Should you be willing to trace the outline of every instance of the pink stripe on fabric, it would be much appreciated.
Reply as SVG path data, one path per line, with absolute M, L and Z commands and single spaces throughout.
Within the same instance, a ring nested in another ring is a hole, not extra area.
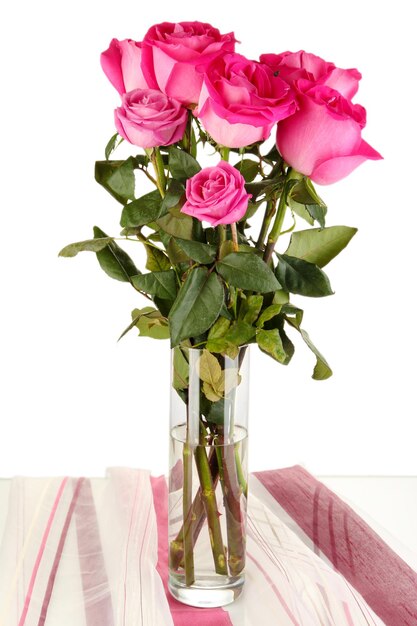
M 84 477 L 77 480 L 73 496 L 67 514 L 64 524 L 54 560 L 51 570 L 45 595 L 38 623 L 38 626 L 44 626 L 46 619 L 49 606 L 59 565 L 62 555 L 71 520 Z
M 378 616 L 389 626 L 417 626 L 417 574 L 344 502 L 300 466 L 279 470 L 254 473 L 258 479 L 301 528 L 312 540 L 317 539 L 320 533 L 320 549 L 350 583 L 355 587 Z M 349 522 L 349 535 L 347 531 L 347 518 Z M 319 489 L 320 498 L 316 497 Z
M 353 619 L 351 615 L 349 607 L 347 603 L 345 602 L 343 602 L 343 606 L 347 621 L 348 626 L 355 626 Z
M 87 626 L 114 626 L 114 617 L 111 594 L 104 558 L 95 504 L 90 479 L 85 479 L 82 485 L 80 495 L 75 510 L 78 550 L 84 598 L 84 606 Z M 94 601 L 88 597 L 88 592 L 96 594 Z
M 31 576 L 28 589 L 26 596 L 22 613 L 19 621 L 18 626 L 23 626 L 25 622 L 29 607 L 37 575 L 41 561 L 46 545 L 56 512 L 69 477 L 65 477 L 62 481 L 59 488 L 44 532 Z
M 168 590 L 168 492 L 164 476 L 156 478 L 151 476 L 151 483 L 152 487 L 155 511 L 157 520 L 158 538 L 158 557 L 157 570 L 163 582 L 166 595 L 173 620 L 175 626 L 234 626 L 228 613 L 224 610 L 220 608 L 206 609 L 196 608 L 182 604 L 172 597 Z
M 269 586 L 271 588 L 281 604 L 294 626 L 302 626 L 296 619 L 273 581 L 269 575 L 259 562 L 249 553 L 247 553 L 248 558 L 251 559 L 262 573 Z

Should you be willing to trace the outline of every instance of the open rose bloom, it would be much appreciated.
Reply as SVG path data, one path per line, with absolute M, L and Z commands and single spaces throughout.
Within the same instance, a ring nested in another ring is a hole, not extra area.
M 223 34 L 209 24 L 197 22 L 183 22 L 179 24 L 164 23 L 151 27 L 146 34 L 143 42 L 144 52 L 143 70 L 149 84 L 158 88 L 168 95 L 185 104 L 196 104 L 199 98 L 203 77 L 200 71 L 205 69 L 213 59 L 226 53 L 234 51 L 235 41 L 233 33 Z
M 63 249 L 61 256 L 74 256 L 85 249 L 96 254 L 101 267 L 109 276 L 131 287 L 136 308 L 124 334 L 135 327 L 141 336 L 170 340 L 172 357 L 169 536 L 169 590 L 176 599 L 194 607 L 216 607 L 231 603 L 243 591 L 246 556 L 247 456 L 247 368 L 250 343 L 281 365 L 289 365 L 295 350 L 291 337 L 298 333 L 315 360 L 312 379 L 323 381 L 333 375 L 330 367 L 305 330 L 302 306 L 310 298 L 330 297 L 334 292 L 325 268 L 347 246 L 358 229 L 351 226 L 326 226 L 327 208 L 311 181 L 324 185 L 338 181 L 366 161 L 382 158 L 362 137 L 366 124 L 366 110 L 355 101 L 361 75 L 357 69 L 342 69 L 306 51 L 263 54 L 257 62 L 237 52 L 235 33 L 224 33 L 207 23 L 189 21 L 177 23 L 164 22 L 150 27 L 142 40 L 114 39 L 100 57 L 103 70 L 115 90 L 114 124 L 117 131 L 105 145 L 105 159 L 96 162 L 96 181 L 122 205 L 120 220 L 112 236 L 95 226 L 93 240 L 84 239 Z M 299 602 L 313 602 L 306 615 L 328 615 L 327 596 L 316 589 L 316 595 L 306 594 Z M 124 159 L 112 156 L 124 138 Z M 123 248 L 123 236 L 128 240 L 133 259 Z M 211 622 L 217 624 L 226 613 L 218 611 Z M 271 405 L 271 418 L 279 414 L 277 403 Z M 140 382 L 130 394 L 140 396 Z M 361 203 L 357 193 L 354 208 Z
M 144 89 L 136 89 L 122 95 L 122 105 L 115 112 L 115 124 L 119 134 L 129 142 L 143 148 L 149 148 L 169 145 L 178 141 L 183 137 L 187 120 L 187 112 L 180 103 L 168 97 L 164 94 L 156 90 Z
M 296 106 L 292 91 L 287 83 L 277 76 L 268 66 L 249 60 L 238 54 L 228 54 L 218 58 L 210 64 L 204 73 L 204 79 L 197 109 L 195 113 L 214 140 L 221 145 L 237 149 L 268 138 L 275 123 L 295 112 Z
M 182 208 L 182 212 L 189 215 L 208 222 L 213 226 L 221 224 L 229 224 L 240 221 L 246 212 L 251 195 L 245 191 L 245 180 L 238 170 L 226 162 L 222 161 L 216 167 L 208 167 L 202 170 L 192 178 L 187 180 L 186 193 L 187 200 Z
M 361 75 L 356 69 L 341 69 L 317 56 L 300 51 L 296 53 L 284 53 L 280 55 L 262 55 L 260 60 L 266 63 L 287 82 L 291 85 L 296 96 L 297 110 L 295 114 L 279 123 L 277 131 L 277 147 L 287 163 L 300 172 L 310 177 L 313 181 L 323 185 L 335 182 L 345 177 L 364 161 L 380 159 L 381 155 L 362 139 L 362 130 L 366 123 L 366 113 L 364 108 L 358 104 L 352 104 L 351 99 L 357 92 Z

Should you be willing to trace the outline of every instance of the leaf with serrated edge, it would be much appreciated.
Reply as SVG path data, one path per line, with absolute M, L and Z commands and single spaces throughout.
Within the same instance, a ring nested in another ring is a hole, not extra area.
M 313 372 L 312 378 L 316 380 L 325 380 L 331 377 L 333 372 L 332 371 L 326 360 L 316 347 L 312 342 L 307 332 L 303 329 L 299 329 L 301 335 L 303 339 L 310 349 L 315 355 L 317 360 L 316 365 Z
M 333 293 L 328 277 L 319 267 L 314 264 L 292 256 L 278 254 L 279 262 L 276 271 L 278 279 L 286 290 L 292 293 L 310 297 L 322 297 L 334 294 Z
M 204 393 L 208 400 L 212 402 L 216 402 L 221 399 L 222 395 L 222 394 L 217 393 L 217 392 L 211 384 L 205 381 L 204 381 L 202 386 L 203 390 Z
M 208 334 L 208 340 L 217 339 L 223 337 L 226 333 L 230 326 L 230 320 L 220 316 L 215 323 L 211 328 Z
M 180 290 L 170 312 L 169 317 L 171 333 L 171 341 L 173 347 L 185 339 L 198 336 L 207 331 L 217 319 L 224 302 L 224 288 L 215 272 L 210 274 L 206 268 L 202 267 L 192 269 Z
M 216 257 L 217 251 L 216 246 L 195 241 L 178 238 L 175 238 L 175 241 L 180 248 L 186 253 L 188 257 L 198 262 L 203 264 L 207 264 L 213 262 Z
M 239 315 L 243 321 L 249 324 L 253 324 L 256 320 L 261 310 L 264 299 L 262 295 L 250 295 L 242 302 L 241 309 Z
M 248 253 L 232 252 L 223 258 L 217 265 L 218 272 L 226 281 L 236 287 L 243 289 L 256 291 L 262 293 L 276 291 L 281 287 L 269 266 L 261 259 L 254 254 Z
M 214 388 L 219 381 L 222 375 L 222 371 L 221 367 L 217 358 L 207 350 L 203 350 L 202 354 L 199 358 L 197 362 L 197 368 L 198 374 L 201 380 L 210 384 Z
M 147 257 L 146 268 L 151 271 L 165 271 L 171 269 L 171 262 L 162 250 L 152 245 L 146 244 L 145 245 Z
M 176 274 L 172 269 L 167 271 L 162 271 L 152 272 L 131 277 L 131 280 L 134 287 L 150 295 L 167 300 L 175 300 L 177 292 L 176 279 Z
M 265 323 L 270 320 L 281 312 L 282 305 L 278 304 L 272 304 L 263 311 L 256 323 L 256 327 L 262 328 Z
M 285 253 L 287 255 L 299 258 L 314 264 L 321 268 L 325 266 L 343 250 L 357 232 L 356 228 L 344 226 L 333 226 L 321 229 L 311 229 L 295 232 L 292 234 L 289 246 Z
M 124 282 L 131 282 L 131 276 L 140 274 L 133 261 L 125 251 L 117 245 L 115 241 L 113 241 L 96 253 L 97 259 L 101 267 L 106 274 L 112 278 Z M 94 238 L 99 239 L 106 238 L 107 234 L 95 225 L 93 229 L 94 234 Z
M 181 348 L 178 346 L 174 348 L 173 365 L 173 387 L 176 389 L 185 389 L 188 387 L 189 373 L 189 365 L 183 353 Z
M 225 339 L 232 344 L 238 346 L 244 345 L 249 342 L 254 338 L 256 331 L 254 327 L 241 320 L 237 320 L 239 321 L 233 322 L 225 336 Z
M 281 337 L 278 329 L 275 328 L 271 330 L 266 330 L 260 329 L 257 331 L 256 338 L 257 343 L 261 350 L 268 354 L 277 361 L 283 364 L 285 363 L 287 356 L 283 347 Z
M 146 225 L 151 223 L 165 215 L 168 212 L 162 206 L 162 200 L 158 191 L 155 190 L 127 204 L 123 209 L 121 217 L 120 224 L 123 227 L 132 228 Z
M 70 244 L 66 246 L 59 252 L 59 256 L 64 257 L 75 257 L 79 252 L 86 251 L 98 252 L 104 248 L 113 241 L 113 237 L 101 237 L 103 238 L 92 239 L 74 243 Z

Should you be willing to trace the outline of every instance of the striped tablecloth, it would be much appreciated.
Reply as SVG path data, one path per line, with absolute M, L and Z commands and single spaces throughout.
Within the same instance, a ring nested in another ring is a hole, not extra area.
M 233 604 L 223 609 L 196 609 L 179 604 L 167 594 L 167 489 L 165 477 L 153 478 L 145 470 L 111 469 L 103 481 L 84 478 L 15 478 L 11 484 L 8 512 L 0 548 L 0 626 L 359 626 L 364 625 L 417 626 L 417 574 L 344 502 L 302 468 L 295 467 L 251 475 L 248 528 L 246 583 L 243 595 Z

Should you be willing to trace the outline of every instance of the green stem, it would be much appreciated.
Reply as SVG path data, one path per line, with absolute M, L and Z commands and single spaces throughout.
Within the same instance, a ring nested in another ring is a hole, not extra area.
M 197 492 L 192 505 L 193 515 L 193 520 L 189 519 L 185 519 L 183 524 L 175 539 L 171 542 L 170 551 L 170 566 L 175 572 L 183 564 L 184 550 L 184 545 L 183 540 L 184 532 L 188 532 L 188 527 L 190 527 L 192 535 L 192 542 L 194 547 L 204 523 L 206 516 L 202 495 L 201 485 Z M 219 471 L 216 452 L 214 448 L 210 452 L 208 460 L 214 488 L 216 489 L 219 477 Z
M 159 148 L 156 147 L 151 149 L 147 149 L 146 151 L 153 165 L 156 177 L 156 184 L 162 198 L 165 196 L 166 187 L 166 183 L 165 168 L 162 156 Z
M 223 445 L 218 445 L 219 474 L 223 492 L 227 526 L 228 548 L 228 563 L 230 574 L 234 576 L 238 575 L 244 569 L 245 563 L 245 545 L 244 518 L 242 512 L 240 498 L 242 491 L 241 486 L 238 480 L 234 451 L 234 444 L 225 444 L 223 439 Z
M 274 222 L 271 230 L 268 236 L 267 243 L 264 254 L 264 260 L 267 264 L 270 261 L 276 244 L 281 233 L 282 226 L 284 221 L 287 207 L 287 187 L 286 182 L 283 187 L 279 201 L 278 207 Z
M 236 223 L 231 223 L 231 230 L 233 246 L 233 249 L 236 253 L 239 249 L 238 240 Z
M 217 507 L 215 488 L 206 452 L 204 445 L 198 445 L 195 450 L 195 458 L 200 481 L 202 498 L 208 523 L 210 539 L 215 567 L 216 574 L 227 575 L 227 566 L 225 548 L 223 542 L 221 530 L 219 513 Z
M 183 449 L 183 470 L 184 474 L 183 493 L 183 517 L 184 521 L 183 534 L 184 558 L 185 582 L 187 586 L 191 586 L 195 582 L 194 565 L 194 560 L 192 534 L 193 509 L 192 502 L 192 451 L 188 442 L 185 442 Z
M 222 244 L 222 243 L 226 241 L 226 230 L 224 225 L 220 224 L 216 228 L 218 236 L 218 248 L 219 254 Z
M 301 174 L 289 167 L 286 174 L 285 179 L 278 206 L 278 208 L 272 228 L 268 236 L 267 243 L 264 254 L 264 260 L 267 264 L 270 261 L 275 248 L 275 246 L 281 234 L 283 234 L 282 228 L 286 214 L 287 204 L 287 196 L 289 189 L 289 182 L 292 180 L 298 180 L 303 177 Z
M 262 250 L 264 246 L 264 241 L 269 229 L 270 223 L 275 213 L 276 209 L 276 200 L 277 199 L 273 198 L 268 200 L 263 220 L 259 236 L 257 241 L 256 246 L 259 250 Z
M 223 160 L 227 162 L 229 161 L 230 148 L 223 146 L 220 148 L 220 152 L 222 159 Z
M 247 499 L 248 495 L 248 486 L 243 470 L 240 457 L 239 450 L 239 444 L 235 444 L 235 459 L 239 484 L 246 499 Z

